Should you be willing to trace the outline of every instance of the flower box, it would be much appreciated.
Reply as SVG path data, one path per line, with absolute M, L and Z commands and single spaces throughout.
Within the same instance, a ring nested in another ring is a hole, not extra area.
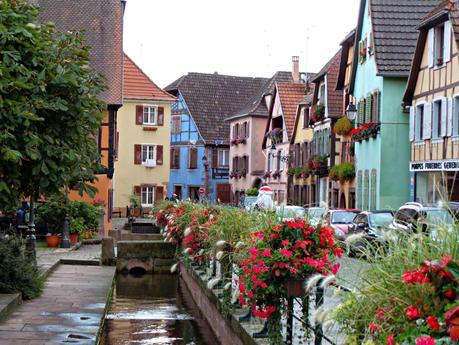
M 287 280 L 283 283 L 285 290 L 285 296 L 286 298 L 293 297 L 300 297 L 304 295 L 306 283 L 306 280 Z

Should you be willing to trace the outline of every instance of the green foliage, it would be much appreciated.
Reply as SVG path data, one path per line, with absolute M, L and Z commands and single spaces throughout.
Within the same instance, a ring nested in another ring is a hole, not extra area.
M 130 204 L 132 207 L 136 207 L 140 206 L 140 198 L 136 195 L 131 195 L 129 201 L 130 199 Z
M 256 188 L 250 188 L 246 190 L 245 193 L 246 196 L 258 196 L 258 189 Z
M 355 168 L 353 164 L 348 162 L 346 162 L 341 164 L 335 165 L 330 169 L 329 174 L 329 178 L 335 181 L 341 180 L 339 181 L 343 182 L 346 181 L 350 181 L 355 178 Z
M 89 68 L 89 49 L 84 44 L 84 37 L 78 32 L 57 33 L 52 24 L 39 24 L 37 20 L 38 10 L 23 0 L 7 0 L 0 2 L 0 159 L 0 207 L 14 204 L 21 198 L 31 196 L 35 198 L 56 194 L 65 184 L 79 190 L 95 191 L 84 186 L 86 182 L 95 180 L 95 171 L 100 168 L 99 158 L 95 139 L 103 117 L 102 110 L 106 107 L 97 99 L 104 87 L 102 79 Z
M 334 181 L 338 181 L 340 178 L 340 165 L 335 165 L 331 167 L 329 173 L 329 178 Z
M 73 218 L 70 222 L 70 233 L 77 233 L 80 235 L 82 235 L 84 233 L 85 229 L 84 223 L 84 219 L 80 217 L 76 218 Z
M 99 222 L 99 211 L 95 206 L 85 202 L 70 201 L 70 207 L 69 214 L 72 219 L 78 218 L 82 218 L 84 222 L 83 221 L 84 230 L 88 229 L 95 230 L 98 228 Z
M 9 240 L 0 240 L 0 293 L 9 293 L 20 292 L 23 294 L 23 298 L 28 299 L 35 298 L 41 293 L 43 285 L 43 281 L 37 268 L 26 256 L 24 252 L 24 242 L 19 238 L 13 238 Z

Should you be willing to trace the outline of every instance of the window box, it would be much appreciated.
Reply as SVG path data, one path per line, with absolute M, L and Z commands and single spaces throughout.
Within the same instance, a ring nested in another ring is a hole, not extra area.
M 281 174 L 281 171 L 278 170 L 274 172 L 271 177 L 274 179 L 276 179 L 280 178 Z
M 266 171 L 262 177 L 264 178 L 262 179 L 267 179 L 271 177 L 271 172 L 270 171 Z

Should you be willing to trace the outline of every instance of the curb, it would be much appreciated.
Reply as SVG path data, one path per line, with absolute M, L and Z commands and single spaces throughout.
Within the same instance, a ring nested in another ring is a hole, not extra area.
M 15 308 L 22 304 L 22 297 L 20 293 L 15 293 L 13 294 L 0 294 L 3 296 L 7 296 L 8 300 L 5 305 L 0 305 L 0 321 L 4 320 L 9 314 L 13 312 Z

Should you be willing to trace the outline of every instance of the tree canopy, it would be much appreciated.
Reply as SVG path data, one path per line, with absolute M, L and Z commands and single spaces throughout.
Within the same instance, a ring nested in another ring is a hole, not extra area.
M 102 112 L 105 106 L 97 97 L 105 87 L 103 79 L 89 67 L 89 47 L 84 44 L 84 34 L 77 32 L 58 33 L 52 23 L 40 24 L 38 20 L 39 9 L 21 0 L 0 0 L 0 208 L 14 204 L 21 198 L 29 196 L 44 196 L 56 193 L 65 185 L 94 180 L 100 159 L 97 147 L 96 138 L 103 116 Z

